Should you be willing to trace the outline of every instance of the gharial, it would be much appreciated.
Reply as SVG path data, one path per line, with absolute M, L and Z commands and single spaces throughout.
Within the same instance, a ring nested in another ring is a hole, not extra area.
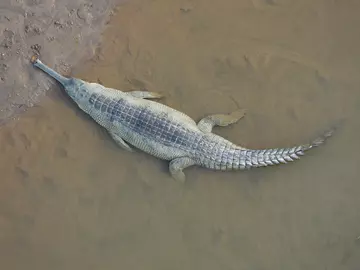
M 191 118 L 185 114 L 162 104 L 151 100 L 163 97 L 156 92 L 142 91 L 137 90 L 125 92 L 116 89 L 108 88 L 96 83 L 91 83 L 76 78 L 63 76 L 41 62 L 36 55 L 30 59 L 33 64 L 58 81 L 64 88 L 66 92 L 77 105 L 81 109 L 107 130 L 115 142 L 125 150 L 133 151 L 131 145 L 158 158 L 169 161 L 169 171 L 173 178 L 180 181 L 185 181 L 184 169 L 194 165 L 216 170 L 239 170 L 285 163 L 298 159 L 308 150 L 321 144 L 332 135 L 334 129 L 329 130 L 320 137 L 308 144 L 287 148 L 263 149 L 259 150 L 243 148 L 211 132 L 214 126 L 225 126 L 235 123 L 244 116 L 244 111 L 239 110 L 229 114 L 216 114 L 206 116 L 197 123 Z

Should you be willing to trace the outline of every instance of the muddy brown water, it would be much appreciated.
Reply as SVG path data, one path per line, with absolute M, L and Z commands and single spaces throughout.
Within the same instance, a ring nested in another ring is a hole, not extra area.
M 72 70 L 74 76 L 124 90 L 144 88 L 164 93 L 165 97 L 161 102 L 180 110 L 197 120 L 207 114 L 229 112 L 240 107 L 248 110 L 246 117 L 237 124 L 224 128 L 216 128 L 215 132 L 239 144 L 252 148 L 283 147 L 306 142 L 342 118 L 344 124 L 325 145 L 311 152 L 299 161 L 287 165 L 241 172 L 215 172 L 195 167 L 186 170 L 187 181 L 183 186 L 169 178 L 167 163 L 140 152 L 128 153 L 117 147 L 104 130 L 76 108 L 57 85 L 43 101 L 14 121 L 0 127 L 1 162 L 0 215 L 0 260 L 2 269 L 333 269 L 360 269 L 360 219 L 359 138 L 360 94 L 359 89 L 360 53 L 360 36 L 358 32 L 360 4 L 356 1 L 288 0 L 261 1 L 159 0 L 155 1 L 135 0 L 122 5 L 110 22 L 103 36 L 103 42 L 94 59 Z M 30 76 L 41 71 L 29 68 Z

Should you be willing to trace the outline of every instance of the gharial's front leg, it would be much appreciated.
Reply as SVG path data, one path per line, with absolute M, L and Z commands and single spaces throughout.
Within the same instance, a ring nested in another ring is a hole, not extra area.
M 207 116 L 200 120 L 198 124 L 197 125 L 200 130 L 207 133 L 212 131 L 213 127 L 216 126 L 227 126 L 231 124 L 235 123 L 245 116 L 245 114 L 246 110 L 238 110 L 228 114 L 216 114 Z
M 133 150 L 120 136 L 113 132 L 109 132 L 110 135 L 113 139 L 121 148 L 130 152 L 133 152 Z
M 156 99 L 164 97 L 160 93 L 147 91 L 133 90 L 134 91 L 125 92 L 128 94 L 134 97 L 148 99 Z
M 178 181 L 184 183 L 186 178 L 184 173 L 183 170 L 184 169 L 191 166 L 195 165 L 195 161 L 190 158 L 186 157 L 179 157 L 181 158 L 176 158 L 171 161 L 169 165 L 169 169 L 170 173 L 174 179 Z

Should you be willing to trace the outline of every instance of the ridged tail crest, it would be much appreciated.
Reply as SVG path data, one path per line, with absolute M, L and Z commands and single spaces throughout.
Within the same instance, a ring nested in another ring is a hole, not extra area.
M 293 161 L 298 159 L 305 154 L 305 152 L 311 149 L 319 146 L 323 144 L 327 139 L 333 135 L 335 128 L 329 130 L 322 135 L 311 142 L 307 144 L 302 145 L 288 148 L 279 148 L 259 150 L 245 149 L 241 150 L 240 161 L 240 169 L 249 169 L 255 167 L 262 167 L 280 164 L 285 164 Z

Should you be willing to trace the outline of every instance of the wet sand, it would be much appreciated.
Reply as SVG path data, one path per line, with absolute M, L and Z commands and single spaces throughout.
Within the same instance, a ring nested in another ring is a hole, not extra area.
M 33 54 L 40 54 L 47 59 L 49 63 L 65 74 L 69 72 L 74 64 L 80 65 L 84 61 L 93 57 L 102 32 L 114 11 L 114 7 L 127 1 L 123 0 L 98 0 L 94 1 L 74 0 L 63 0 L 59 1 L 49 0 L 1 0 L 0 5 L 0 124 L 15 118 L 20 114 L 41 101 L 44 95 L 51 86 L 42 74 L 32 72 L 28 60 Z
M 180 110 L 197 120 L 210 113 L 224 113 L 240 108 L 248 109 L 246 117 L 237 124 L 224 128 L 215 128 L 215 132 L 236 143 L 253 148 L 284 147 L 306 142 L 343 118 L 344 124 L 325 145 L 312 151 L 299 161 L 286 165 L 240 172 L 215 172 L 195 167 L 186 170 L 187 181 L 183 186 L 169 178 L 166 163 L 138 151 L 131 153 L 122 151 L 101 128 L 76 108 L 56 84 L 43 102 L 22 115 L 18 121 L 12 121 L 1 127 L 0 134 L 1 161 L 0 216 L 0 259 L 5 269 L 277 269 L 358 269 L 360 265 L 360 200 L 359 159 L 360 146 L 358 142 L 360 107 L 359 81 L 360 60 L 358 50 L 360 43 L 358 32 L 360 4 L 354 1 L 250 1 L 170 1 L 161 0 L 153 1 L 135 0 L 119 7 L 103 35 L 103 41 L 94 58 L 70 72 L 75 76 L 126 91 L 141 88 L 161 92 L 166 96 L 161 102 Z M 51 62 L 44 56 L 44 63 Z

